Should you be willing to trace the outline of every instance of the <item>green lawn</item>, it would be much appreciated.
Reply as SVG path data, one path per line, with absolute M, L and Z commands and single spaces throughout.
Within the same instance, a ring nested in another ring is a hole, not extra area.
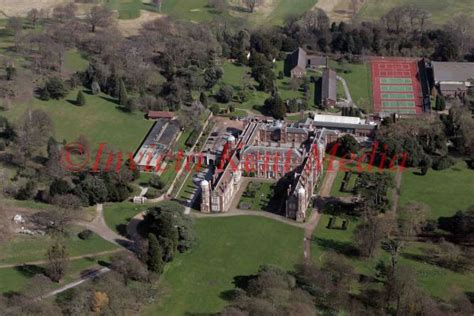
M 187 147 L 185 143 L 193 131 L 188 129 L 184 131 L 183 131 L 176 143 L 176 150 L 185 150 Z
M 51 238 L 47 236 L 41 237 L 36 237 L 23 235 L 19 235 L 7 243 L 0 246 L 0 264 L 20 264 L 26 262 L 44 260 L 47 249 L 52 242 Z M 77 256 L 85 254 L 94 253 L 116 249 L 118 247 L 95 234 L 89 240 L 82 240 L 76 234 L 84 229 L 79 227 L 73 227 L 71 234 L 64 240 L 70 256 Z
M 474 16 L 474 8 L 472 0 L 451 0 L 447 1 L 431 0 L 367 0 L 358 15 L 363 19 L 374 19 L 379 18 L 393 8 L 402 5 L 414 5 L 432 13 L 431 21 L 437 24 L 445 23 L 451 20 L 453 16 L 460 13 L 464 13 L 468 16 Z
M 75 49 L 71 49 L 73 50 L 68 50 L 65 55 L 65 61 L 64 61 L 66 69 L 71 72 L 82 71 L 86 70 L 89 64 L 89 62 Z
M 208 6 L 209 0 L 172 0 L 168 1 L 164 0 L 162 6 L 162 13 L 166 14 L 173 17 L 190 21 L 194 21 L 198 22 L 209 21 L 216 15 Z
M 92 152 L 96 149 L 99 143 L 105 143 L 116 150 L 120 150 L 126 153 L 135 151 L 151 126 L 153 122 L 145 120 L 142 113 L 126 113 L 119 109 L 117 104 L 106 95 L 92 95 L 84 93 L 87 103 L 85 106 L 79 107 L 73 104 L 76 98 L 77 90 L 70 93 L 65 100 L 57 100 L 43 101 L 36 99 L 27 104 L 16 104 L 9 110 L 2 114 L 14 122 L 17 122 L 28 107 L 30 106 L 34 109 L 41 109 L 49 114 L 54 124 L 55 132 L 55 136 L 58 141 L 65 139 L 68 143 L 76 141 L 79 136 L 83 135 L 89 140 Z
M 186 169 L 183 173 L 184 176 L 186 176 L 186 179 L 184 184 L 177 196 L 177 199 L 181 201 L 187 200 L 191 198 L 193 194 L 197 189 L 195 183 L 194 185 L 193 179 L 196 173 L 192 171 L 186 171 Z
M 256 217 L 234 217 L 232 218 L 210 218 L 197 220 L 195 226 L 198 236 L 198 244 L 189 252 L 178 256 L 167 267 L 162 279 L 163 284 L 168 291 L 160 304 L 148 309 L 147 315 L 168 315 L 207 314 L 219 312 L 227 303 L 222 297 L 223 292 L 234 289 L 234 278 L 240 276 L 247 276 L 256 273 L 260 265 L 265 264 L 277 265 L 285 269 L 292 270 L 294 266 L 301 259 L 303 251 L 303 230 L 264 218 Z
M 126 226 L 130 220 L 132 218 L 139 213 L 147 209 L 147 205 L 142 205 L 136 204 L 129 202 L 124 202 L 120 203 L 108 203 L 104 205 L 104 215 L 107 226 L 116 232 L 125 236 L 126 232 Z
M 241 204 L 245 204 L 251 206 L 250 210 L 259 211 L 265 211 L 273 195 L 274 184 L 272 183 L 253 181 L 248 184 L 246 190 L 253 189 L 255 193 L 254 197 L 246 197 L 244 192 L 239 203 L 239 208 L 244 209 Z
M 170 161 L 172 162 L 168 162 L 163 172 L 160 176 L 161 180 L 167 185 L 170 185 L 171 183 L 174 179 L 177 173 L 176 166 L 176 161 Z
M 334 68 L 340 76 L 346 80 L 348 84 L 352 98 L 357 105 L 364 110 L 369 113 L 373 111 L 372 96 L 372 84 L 370 72 L 370 68 L 368 64 L 344 64 L 343 66 L 334 61 L 330 61 L 330 67 Z
M 290 16 L 303 14 L 311 9 L 317 2 L 317 0 L 300 0 L 294 1 L 282 0 L 278 0 L 276 6 L 270 14 L 265 21 L 261 21 L 260 24 L 267 23 L 274 25 L 283 25 L 286 18 Z
M 424 262 L 411 259 L 408 255 L 420 254 L 424 248 L 426 250 L 433 249 L 436 245 L 418 242 L 410 242 L 403 250 L 399 260 L 401 264 L 409 266 L 414 270 L 417 276 L 418 284 L 429 293 L 439 298 L 448 299 L 453 292 L 449 290 L 453 287 L 459 287 L 465 291 L 470 292 L 474 291 L 474 283 L 471 281 L 474 276 L 472 272 L 464 273 L 459 273 Z M 375 266 L 379 260 L 384 260 L 388 265 L 389 255 L 381 249 L 376 257 L 369 259 L 362 259 L 354 255 L 353 233 L 358 221 L 357 219 L 351 219 L 349 223 L 348 230 L 332 229 L 328 229 L 327 226 L 330 216 L 323 214 L 317 228 L 314 233 L 311 254 L 313 259 L 317 264 L 321 263 L 329 251 L 335 251 L 346 256 L 357 272 L 363 274 L 371 276 L 375 276 Z M 336 222 L 336 227 L 340 227 L 342 223 L 342 219 L 338 218 Z
M 117 10 L 119 14 L 119 19 L 134 19 L 140 17 L 140 11 L 143 7 L 142 0 L 105 0 L 106 5 L 113 10 Z
M 474 171 L 468 169 L 464 162 L 460 162 L 451 168 L 441 171 L 429 170 L 425 177 L 413 173 L 419 170 L 408 169 L 403 173 L 402 180 L 400 203 L 402 205 L 408 202 L 413 201 L 421 202 L 427 204 L 431 210 L 430 217 L 435 219 L 441 216 L 451 216 L 459 210 L 464 210 L 469 206 L 474 205 Z

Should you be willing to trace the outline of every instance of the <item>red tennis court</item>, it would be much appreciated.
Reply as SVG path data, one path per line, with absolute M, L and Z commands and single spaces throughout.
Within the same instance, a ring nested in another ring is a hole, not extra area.
M 418 114 L 422 113 L 422 92 L 421 85 L 418 78 L 418 69 L 416 59 L 390 58 L 382 58 L 372 58 L 371 63 L 371 67 L 373 86 L 373 96 L 375 112 L 378 113 Z

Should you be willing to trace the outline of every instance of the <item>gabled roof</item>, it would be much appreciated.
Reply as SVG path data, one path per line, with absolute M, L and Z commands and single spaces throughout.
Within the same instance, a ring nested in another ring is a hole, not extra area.
M 434 70 L 435 82 L 450 81 L 467 81 L 470 79 L 474 79 L 474 63 L 470 62 L 432 62 Z
M 175 114 L 174 112 L 164 111 L 149 111 L 147 116 L 148 116 L 149 119 L 157 119 L 162 118 L 167 119 L 171 119 L 175 118 Z
M 321 93 L 323 100 L 326 99 L 337 101 L 337 75 L 335 71 L 330 69 L 325 69 L 322 80 L 322 91 Z

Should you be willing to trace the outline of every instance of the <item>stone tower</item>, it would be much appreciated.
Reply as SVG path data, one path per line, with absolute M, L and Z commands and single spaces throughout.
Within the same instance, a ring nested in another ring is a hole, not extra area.
M 298 201 L 296 217 L 296 221 L 298 222 L 302 222 L 305 220 L 306 214 L 306 207 L 307 207 L 305 202 L 306 200 L 306 192 L 304 188 L 302 187 L 298 189 L 297 193 Z
M 210 201 L 211 203 L 210 194 L 210 184 L 207 180 L 203 180 L 200 185 L 201 187 L 202 194 L 201 211 L 203 213 L 209 213 L 211 212 L 211 208 Z

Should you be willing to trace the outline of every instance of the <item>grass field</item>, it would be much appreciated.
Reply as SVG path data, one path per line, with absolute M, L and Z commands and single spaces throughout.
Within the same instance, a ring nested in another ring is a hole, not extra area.
M 436 24 L 440 24 L 448 22 L 455 14 L 463 13 L 469 16 L 474 16 L 474 8 L 472 0 L 450 0 L 446 1 L 432 0 L 367 0 L 366 2 L 358 14 L 361 19 L 374 19 L 379 18 L 391 9 L 398 6 L 411 4 L 421 8 L 431 13 L 432 15 L 431 21 Z
M 99 143 L 105 143 L 114 149 L 123 151 L 125 153 L 135 151 L 151 126 L 152 122 L 145 120 L 142 113 L 126 113 L 119 109 L 117 104 L 106 95 L 92 95 L 84 93 L 87 103 L 85 106 L 79 107 L 74 104 L 77 94 L 77 90 L 70 93 L 65 100 L 57 100 L 43 101 L 36 99 L 27 104 L 17 104 L 8 111 L 3 113 L 6 117 L 16 123 L 29 106 L 34 109 L 40 109 L 48 113 L 54 123 L 55 133 L 55 137 L 59 142 L 64 139 L 68 142 L 74 142 L 80 135 L 84 135 L 90 143 L 92 152 L 97 148 Z
M 173 17 L 190 21 L 200 22 L 205 21 L 209 21 L 218 16 L 225 16 L 230 21 L 234 18 L 238 17 L 246 20 L 250 24 L 254 26 L 259 25 L 282 25 L 287 17 L 298 14 L 302 14 L 310 9 L 316 4 L 317 0 L 300 0 L 296 1 L 278 0 L 269 1 L 263 7 L 259 8 L 253 13 L 243 12 L 240 1 L 234 0 L 229 1 L 230 5 L 228 12 L 220 13 L 216 13 L 213 9 L 208 6 L 209 0 L 171 0 L 163 2 L 162 8 L 162 12 Z
M 26 262 L 44 260 L 47 249 L 52 242 L 51 238 L 47 236 L 43 237 L 22 236 L 18 236 L 6 244 L 0 246 L 0 264 L 20 264 Z M 79 256 L 85 254 L 94 253 L 116 249 L 117 246 L 102 239 L 102 238 L 95 234 L 89 240 L 82 240 L 76 234 L 84 229 L 78 227 L 74 227 L 70 235 L 65 240 L 65 246 L 66 244 L 70 256 Z
M 340 76 L 346 80 L 348 84 L 352 98 L 357 105 L 368 113 L 373 111 L 372 96 L 372 84 L 369 66 L 368 64 L 344 64 L 343 66 L 334 61 L 330 61 L 330 66 L 336 70 L 339 76 Z
M 244 84 L 245 74 L 251 71 L 249 67 L 237 65 L 229 62 L 224 62 L 222 66 L 224 73 L 220 83 L 223 85 L 229 85 L 233 87 L 236 92 L 239 91 L 243 84 Z M 236 113 L 230 113 L 229 116 L 245 116 L 248 114 L 244 110 L 260 111 L 265 101 L 270 95 L 261 91 L 254 90 L 249 93 L 248 100 L 242 103 L 234 103 L 235 108 L 237 109 Z M 283 100 L 295 98 L 304 98 L 304 93 L 300 90 L 292 90 L 289 86 L 290 78 L 285 77 L 285 78 L 276 80 L 278 91 Z M 309 104 L 310 108 L 314 106 L 315 102 L 314 98 L 315 94 L 315 85 L 310 83 L 309 100 Z M 284 63 L 283 61 L 276 61 L 274 71 L 277 76 L 280 71 L 283 71 Z M 257 83 L 252 79 L 249 79 L 256 89 Z M 309 73 L 309 75 L 317 75 L 314 73 Z M 216 93 L 218 88 L 214 88 Z M 223 108 L 228 105 L 223 105 L 222 108 Z
M 264 182 L 258 183 L 260 182 L 256 181 L 248 184 L 246 190 L 253 187 L 255 192 L 255 197 L 248 197 L 242 196 L 239 202 L 239 208 L 244 209 L 241 205 L 245 204 L 251 207 L 250 209 L 256 211 L 265 211 L 273 195 L 274 185 L 273 183 L 268 183 Z
M 129 202 L 123 202 L 121 203 L 108 203 L 104 205 L 104 216 L 107 226 L 116 232 L 125 236 L 126 232 L 126 226 L 130 220 L 132 218 L 139 213 L 147 209 L 147 205 L 140 205 Z
M 425 243 L 417 242 L 410 242 L 403 250 L 399 260 L 401 264 L 411 267 L 416 273 L 418 284 L 430 294 L 443 299 L 449 299 L 452 293 L 451 288 L 455 287 L 459 287 L 465 291 L 470 292 L 474 291 L 474 283 L 470 281 L 474 276 L 473 272 L 469 272 L 465 274 L 459 273 L 420 261 L 410 259 L 410 255 L 417 255 L 429 250 L 437 246 Z M 332 229 L 326 229 L 330 216 L 324 214 L 321 218 L 320 222 L 313 235 L 312 252 L 312 258 L 319 265 L 330 250 L 345 255 L 357 272 L 363 274 L 371 276 L 375 276 L 375 266 L 379 260 L 384 260 L 387 264 L 389 260 L 389 254 L 380 249 L 379 254 L 375 257 L 371 259 L 362 259 L 354 255 L 355 248 L 352 241 L 354 230 L 358 223 L 358 219 L 351 219 L 349 222 L 348 230 Z M 342 223 L 342 219 L 338 218 L 336 222 L 336 227 L 340 227 Z
M 400 202 L 401 205 L 411 201 L 415 201 L 427 204 L 431 210 L 430 217 L 435 219 L 441 216 L 451 216 L 459 210 L 463 210 L 474 204 L 474 171 L 468 169 L 464 162 L 460 162 L 451 168 L 441 171 L 429 170 L 426 176 L 421 176 L 414 173 L 419 170 L 414 170 L 408 169 L 403 173 L 402 180 Z
M 168 265 L 163 276 L 163 285 L 170 291 L 163 297 L 162 305 L 157 305 L 150 309 L 146 315 L 175 315 L 208 314 L 220 311 L 228 303 L 221 297 L 224 292 L 234 289 L 234 277 L 251 275 L 257 272 L 260 265 L 265 264 L 273 264 L 289 270 L 301 259 L 303 251 L 303 230 L 264 218 L 256 217 L 235 217 L 231 218 L 216 218 L 200 219 L 196 221 L 195 226 L 198 236 L 198 244 L 188 253 L 177 256 L 173 262 Z
M 0 289 L 0 293 L 16 292 L 23 291 L 32 277 L 43 272 L 43 266 L 20 266 L 22 267 L 8 268 L 0 268 Z M 97 257 L 93 257 L 74 260 L 69 263 L 67 274 L 61 283 L 56 283 L 52 284 L 52 288 L 57 288 L 80 277 L 80 272 L 90 267 L 97 266 L 99 262 L 109 261 L 110 256 L 99 256 Z

